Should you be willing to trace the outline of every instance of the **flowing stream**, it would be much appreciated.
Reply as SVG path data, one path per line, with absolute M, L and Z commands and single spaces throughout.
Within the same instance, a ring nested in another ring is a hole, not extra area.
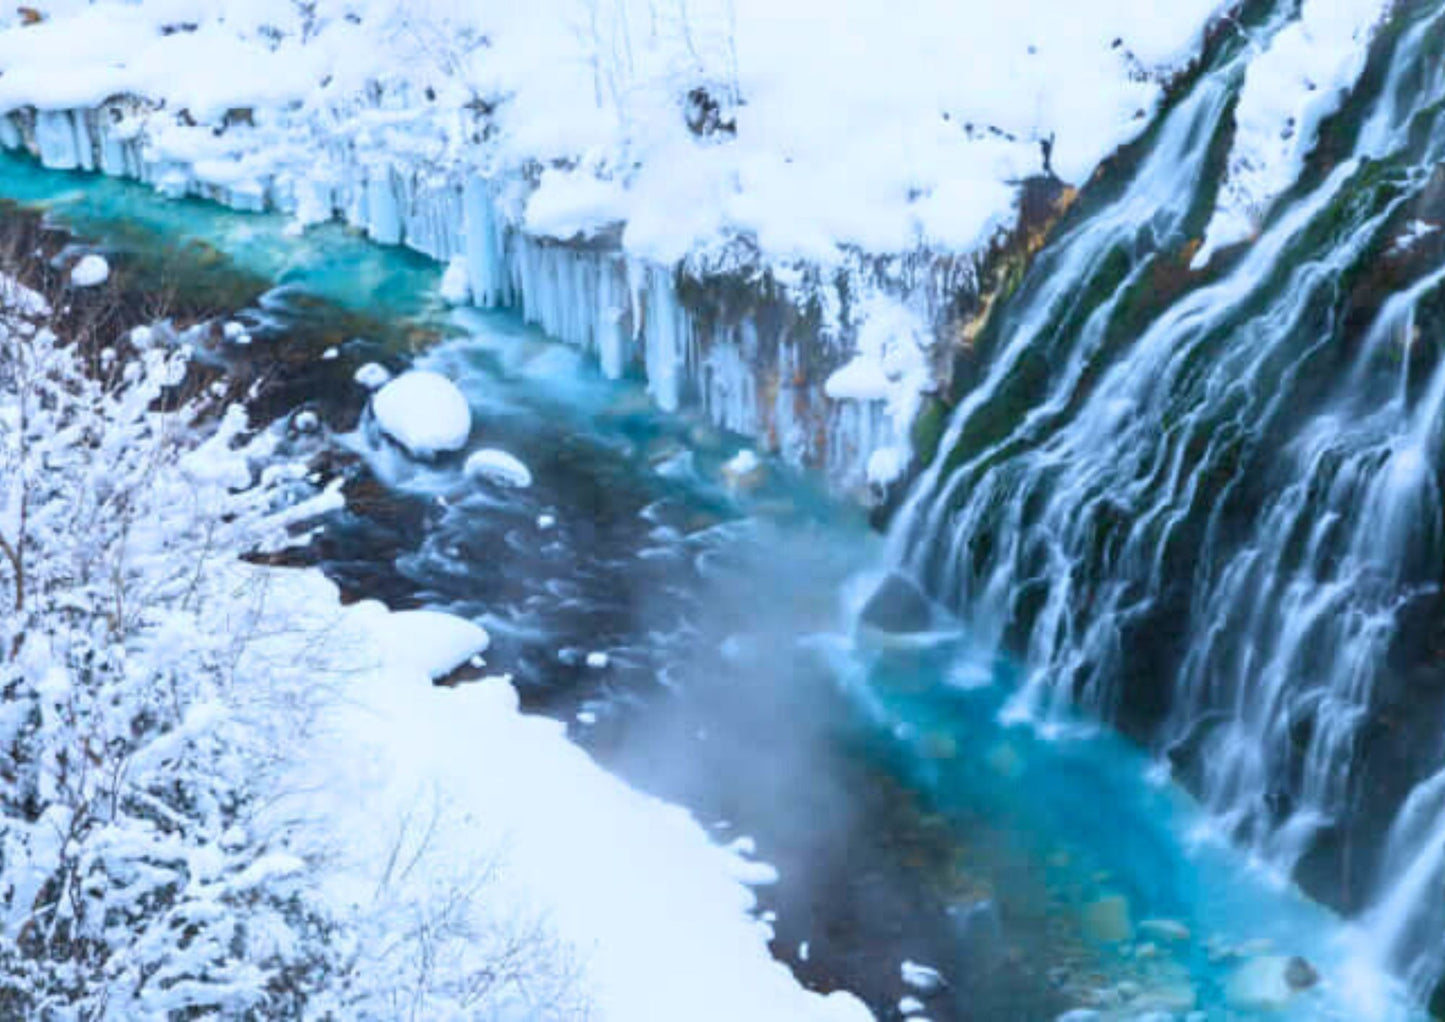
M 729 475 L 739 439 L 653 408 L 639 382 L 606 382 L 583 357 L 503 313 L 453 313 L 437 301 L 438 267 L 331 225 L 291 237 L 281 219 L 164 199 L 136 186 L 0 158 L 0 221 L 34 212 L 113 257 L 126 287 L 198 296 L 247 327 L 251 345 L 227 346 L 218 327 L 192 334 L 204 358 L 272 381 L 261 402 L 300 454 L 348 477 L 349 509 L 331 520 L 309 555 L 352 595 L 451 610 L 486 623 L 496 640 L 488 668 L 513 673 L 530 709 L 568 719 L 574 737 L 630 782 L 687 806 L 724 840 L 747 834 L 784 879 L 762 897 L 776 919 L 775 951 L 809 984 L 851 986 L 892 1019 L 905 957 L 937 966 L 950 985 L 927 1000 L 931 1019 L 1047 1019 L 1088 1006 L 1116 1019 L 1256 1018 L 1238 990 L 1241 969 L 1300 955 L 1321 977 L 1264 1018 L 1408 1020 L 1435 979 L 1445 918 L 1445 781 L 1431 719 L 1401 728 L 1427 752 L 1374 820 L 1384 838 L 1347 867 L 1367 724 L 1401 690 L 1439 612 L 1442 531 L 1439 480 L 1445 365 L 1438 348 L 1441 245 L 1388 255 L 1404 224 L 1439 199 L 1445 14 L 1421 5 L 1389 39 L 1318 164 L 1256 240 L 1197 274 L 1186 268 L 1217 184 L 1217 156 L 1244 64 L 1226 44 L 1109 177 L 1087 192 L 991 325 L 944 436 L 885 542 L 808 480 L 769 462 L 757 479 Z M 417 464 L 377 436 L 352 373 L 366 361 L 437 368 L 459 382 L 474 410 L 473 446 L 503 447 L 533 468 L 527 491 L 494 490 L 465 479 L 458 459 Z M 913 577 L 939 604 L 917 635 L 881 635 L 855 624 L 882 577 Z M 1294 877 L 1346 878 L 1348 923 L 1297 891 Z M 299 430 L 299 408 L 318 410 L 326 429 Z

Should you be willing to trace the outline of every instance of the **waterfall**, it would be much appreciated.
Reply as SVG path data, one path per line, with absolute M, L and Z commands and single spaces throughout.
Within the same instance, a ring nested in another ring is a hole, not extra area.
M 1049 729 L 1084 714 L 1122 727 L 1166 757 L 1228 832 L 1283 873 L 1336 876 L 1335 903 L 1362 916 L 1378 955 L 1425 994 L 1445 956 L 1445 778 L 1439 742 L 1417 743 L 1407 772 L 1394 765 L 1389 784 L 1364 784 L 1382 734 L 1418 713 L 1443 726 L 1438 697 L 1408 687 L 1445 616 L 1442 487 L 1445 447 L 1445 250 L 1412 237 L 1421 216 L 1445 214 L 1438 163 L 1445 155 L 1445 12 L 1437 5 L 1402 3 L 1379 35 L 1369 65 L 1293 188 L 1271 208 L 1255 238 L 1197 270 L 1190 265 L 1219 185 L 1218 158 L 1254 42 L 1288 22 L 1290 4 L 1220 47 L 1130 156 L 1091 186 L 984 333 L 941 444 L 896 517 L 889 540 L 893 562 L 959 615 L 979 645 L 1015 656 L 1023 671 L 1004 715 Z M 1370 831 L 1394 817 L 1387 841 Z

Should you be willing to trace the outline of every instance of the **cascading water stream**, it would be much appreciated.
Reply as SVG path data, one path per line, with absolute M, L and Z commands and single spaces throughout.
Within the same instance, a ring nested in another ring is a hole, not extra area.
M 1168 756 L 1225 830 L 1282 873 L 1296 872 L 1310 855 L 1338 858 L 1342 908 L 1363 914 L 1382 959 L 1424 993 L 1439 973 L 1445 914 L 1437 891 L 1445 868 L 1445 788 L 1433 759 L 1393 796 L 1404 803 L 1387 843 L 1351 862 L 1352 830 L 1362 827 L 1361 746 L 1397 678 L 1400 651 L 1422 649 L 1439 601 L 1445 541 L 1440 476 L 1445 460 L 1445 362 L 1430 317 L 1441 305 L 1445 267 L 1401 254 L 1404 223 L 1439 195 L 1438 163 L 1445 154 L 1445 12 L 1436 5 L 1402 4 L 1360 84 L 1325 135 L 1332 157 L 1321 154 L 1251 242 L 1197 275 L 1186 270 L 1217 184 L 1217 159 L 1248 53 L 1243 42 L 1226 48 L 1162 119 L 1137 162 L 1111 195 L 1084 196 L 1076 213 L 997 312 L 979 347 L 985 368 L 961 398 L 934 459 L 899 513 L 890 540 L 895 563 L 965 621 L 976 644 L 1019 658 L 1022 676 L 1003 716 L 1033 721 L 1047 735 L 1077 708 L 1121 726 Z M 1360 872 L 1380 876 L 1374 891 L 1349 879 Z

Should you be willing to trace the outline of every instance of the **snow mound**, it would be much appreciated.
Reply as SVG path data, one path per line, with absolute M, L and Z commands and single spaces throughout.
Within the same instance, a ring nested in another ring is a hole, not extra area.
M 446 676 L 489 648 L 490 636 L 484 628 L 471 621 L 446 613 L 423 610 L 393 612 L 381 622 L 375 633 L 375 639 L 385 661 L 393 669 L 424 674 L 433 681 Z
M 377 390 L 386 385 L 392 378 L 392 373 L 379 363 L 367 363 L 358 368 L 354 375 L 355 382 L 368 390 Z
M 524 463 L 509 453 L 495 449 L 481 449 L 469 456 L 464 467 L 464 473 L 470 478 L 484 480 L 502 486 L 520 489 L 530 487 L 533 481 L 532 473 Z
M 110 266 L 105 258 L 96 254 L 87 254 L 80 259 L 70 271 L 70 283 L 77 288 L 89 288 L 96 287 L 106 282 L 110 275 Z
M 47 300 L 41 295 L 8 275 L 0 273 L 0 311 L 7 311 L 31 318 L 43 318 L 50 314 L 51 308 Z
M 430 371 L 408 371 L 386 384 L 373 397 L 372 408 L 381 430 L 414 455 L 428 457 L 462 448 L 471 433 L 471 413 L 466 399 L 457 386 L 445 377 Z
M 462 654 L 464 643 L 453 644 L 444 660 L 410 659 L 419 637 L 434 627 L 454 627 L 412 612 L 392 613 L 376 602 L 354 603 L 335 620 L 334 596 L 326 596 L 318 606 L 336 648 L 351 648 L 360 660 L 381 645 L 383 669 L 349 674 L 346 691 L 319 740 L 307 748 L 296 786 L 326 832 L 347 838 L 334 886 L 339 899 L 371 897 L 395 852 L 398 825 L 410 824 L 428 838 L 392 896 L 403 906 L 423 904 L 433 876 L 453 884 L 475 860 L 494 878 L 476 907 L 458 904 L 462 924 L 482 926 L 499 912 L 544 919 L 576 963 L 590 1013 L 597 1022 L 628 1022 L 675 1017 L 681 1004 L 690 1022 L 871 1022 L 868 1008 L 848 993 L 821 995 L 805 989 L 768 950 L 773 928 L 756 918 L 757 897 L 740 875 L 767 867 L 745 857 L 751 849 L 718 847 L 690 813 L 635 790 L 603 770 L 566 737 L 565 724 L 520 713 L 516 689 L 503 677 L 449 689 L 420 684 L 444 662 Z M 297 573 L 292 585 L 330 586 L 312 573 Z

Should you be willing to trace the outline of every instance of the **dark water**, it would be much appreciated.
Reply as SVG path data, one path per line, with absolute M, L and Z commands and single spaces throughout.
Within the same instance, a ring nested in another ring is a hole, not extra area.
M 605 382 L 582 359 L 501 313 L 450 318 L 434 300 L 435 268 L 332 227 L 292 239 L 279 220 L 166 201 L 119 182 L 41 172 L 28 163 L 0 156 L 0 197 L 17 199 L 115 256 L 119 285 L 138 297 L 168 285 L 191 311 L 211 307 L 248 325 L 254 343 L 237 350 L 212 329 L 202 346 L 208 358 L 237 374 L 266 380 L 260 411 L 290 431 L 294 452 L 348 478 L 349 509 L 331 520 L 309 554 L 353 596 L 449 609 L 484 622 L 496 640 L 487 669 L 512 672 L 529 708 L 567 720 L 575 738 L 631 783 L 687 806 L 723 839 L 747 834 L 784 877 L 762 900 L 777 916 L 775 949 L 811 985 L 856 989 L 885 1018 L 894 1017 L 903 958 L 938 966 L 951 984 L 927 1003 L 931 1019 L 1042 1020 L 1095 1001 L 1126 1019 L 1187 1010 L 1181 991 L 1212 1019 L 1246 1018 L 1223 1004 L 1231 948 L 1256 939 L 1318 963 L 1327 981 L 1289 1017 L 1358 1019 L 1349 946 L 1336 921 L 1222 846 L 1181 791 L 1147 779 L 1147 761 L 1126 742 L 1071 725 L 1044 732 L 998 722 L 1015 670 L 956 630 L 915 648 L 877 648 L 853 635 L 852 622 L 882 550 L 857 511 L 828 501 L 811 482 L 770 464 L 757 487 L 729 485 L 722 467 L 743 445 L 737 438 L 652 410 L 635 384 Z M 396 369 L 413 361 L 457 379 L 474 410 L 473 446 L 503 447 L 530 465 L 536 483 L 526 491 L 501 491 L 464 480 L 458 458 L 420 466 L 375 436 L 352 373 L 373 359 Z M 1121 897 L 1136 922 L 1157 915 L 1188 926 L 1187 940 L 1102 942 L 1085 922 L 1098 904 Z M 298 408 L 317 410 L 326 427 L 314 436 L 294 429 Z M 606 653 L 606 667 L 587 666 L 591 653 Z

